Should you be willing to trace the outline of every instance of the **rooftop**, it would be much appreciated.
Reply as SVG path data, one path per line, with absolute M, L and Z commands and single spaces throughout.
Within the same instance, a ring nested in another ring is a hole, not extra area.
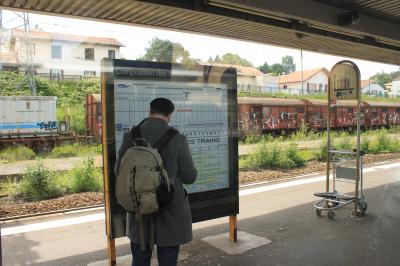
M 279 84 L 290 83 L 301 82 L 302 80 L 302 76 L 301 71 L 295 71 L 297 72 L 288 73 L 290 74 L 280 76 L 279 80 Z M 322 71 L 323 72 L 328 76 L 329 75 L 329 71 L 325 68 L 315 68 L 317 69 L 304 70 L 303 73 L 303 81 L 307 81 L 308 80 L 312 77 L 318 73 Z
M 116 46 L 120 47 L 124 45 L 117 40 L 113 38 L 93 36 L 86 36 L 80 35 L 68 34 L 53 32 L 35 31 L 31 31 L 29 36 L 31 39 L 48 40 L 66 41 L 71 42 L 85 43 L 96 44 Z M 14 32 L 15 36 L 22 38 L 26 37 L 25 30 L 15 29 Z
M 237 69 L 237 73 L 238 75 L 247 76 L 259 76 L 264 75 L 264 73 L 257 69 L 258 68 L 231 64 L 226 64 L 211 62 L 202 62 L 201 65 L 219 66 L 222 67 L 232 67 Z

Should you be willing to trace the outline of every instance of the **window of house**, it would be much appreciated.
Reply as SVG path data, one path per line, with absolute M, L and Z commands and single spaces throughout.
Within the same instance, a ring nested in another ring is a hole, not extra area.
M 85 60 L 95 61 L 94 60 L 94 48 L 85 48 Z
M 283 88 L 286 89 L 288 88 L 287 85 L 284 85 Z
M 108 58 L 111 59 L 115 59 L 115 50 L 108 50 Z
M 96 75 L 96 71 L 84 71 L 84 76 L 87 77 L 95 77 Z
M 59 45 L 52 45 L 51 48 L 51 58 L 54 59 L 61 59 L 62 57 L 62 47 Z

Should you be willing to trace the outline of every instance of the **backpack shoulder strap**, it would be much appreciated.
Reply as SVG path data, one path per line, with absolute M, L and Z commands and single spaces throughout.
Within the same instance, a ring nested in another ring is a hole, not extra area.
M 138 126 L 134 126 L 131 131 L 132 141 L 136 141 L 134 140 L 141 137 L 140 131 L 140 127 Z
M 142 120 L 138 125 L 134 126 L 131 130 L 132 141 L 133 141 L 138 138 L 141 138 L 140 127 L 145 121 L 148 118 L 146 118 Z
M 161 154 L 162 151 L 169 142 L 178 132 L 179 131 L 173 128 L 170 128 L 155 142 L 153 146 L 157 149 L 160 154 Z

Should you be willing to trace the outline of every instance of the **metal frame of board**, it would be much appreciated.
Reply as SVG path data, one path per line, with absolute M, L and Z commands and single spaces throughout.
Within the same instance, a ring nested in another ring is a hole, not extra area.
M 106 225 L 106 232 L 108 239 L 108 254 L 110 265 L 115 265 L 115 238 L 125 236 L 126 213 L 118 204 L 115 197 L 115 177 L 114 168 L 116 161 L 115 113 L 114 98 L 114 81 L 119 78 L 130 79 L 151 80 L 169 82 L 221 83 L 227 85 L 228 109 L 228 150 L 229 188 L 199 192 L 189 194 L 189 200 L 191 208 L 193 223 L 222 217 L 229 216 L 230 238 L 233 242 L 237 240 L 237 220 L 236 216 L 239 212 L 238 177 L 238 147 L 237 106 L 236 69 L 204 65 L 193 64 L 189 65 L 154 62 L 124 60 L 114 59 L 115 60 L 105 59 L 102 62 L 101 93 L 102 91 L 103 153 L 104 159 L 103 163 Z

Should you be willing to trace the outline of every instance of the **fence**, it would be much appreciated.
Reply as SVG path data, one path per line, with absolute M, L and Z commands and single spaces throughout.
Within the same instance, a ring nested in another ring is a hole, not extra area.
M 99 77 L 94 77 L 78 75 L 65 75 L 59 74 L 41 73 L 37 73 L 36 76 L 47 79 L 51 80 L 64 81 L 73 81 L 86 80 L 99 79 Z

